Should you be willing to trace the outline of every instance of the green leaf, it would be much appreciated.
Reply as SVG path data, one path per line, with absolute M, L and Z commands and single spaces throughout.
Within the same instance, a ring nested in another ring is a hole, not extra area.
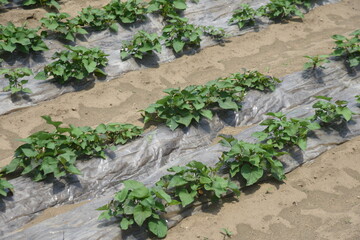
M 246 185 L 248 186 L 252 185 L 258 181 L 263 175 L 263 173 L 264 173 L 262 168 L 252 166 L 248 164 L 244 164 L 241 169 L 241 175 L 246 179 L 247 183 Z
M 190 194 L 189 193 L 186 189 L 181 189 L 179 193 L 179 197 L 181 201 L 183 207 L 184 207 L 190 204 L 195 200 L 193 196 Z
M 129 53 L 125 51 L 121 51 L 120 54 L 121 60 L 123 60 L 127 59 L 130 55 Z
M 38 73 L 35 77 L 36 80 L 46 80 L 48 78 L 47 74 L 43 71 L 42 71 Z
M 140 182 L 133 180 L 127 180 L 122 183 L 126 186 L 125 187 L 131 190 L 135 190 L 133 189 L 144 187 L 144 184 Z
M 201 115 L 211 120 L 213 117 L 213 115 L 211 111 L 212 110 L 202 109 L 200 112 Z
M 219 107 L 225 109 L 229 109 L 238 111 L 238 105 L 233 101 L 229 100 L 223 101 L 221 100 L 217 103 L 219 103 Z
M 201 176 L 200 179 L 199 178 L 201 184 L 210 184 L 212 182 L 210 178 L 208 176 L 204 177 L 206 176 Z
M 35 157 L 39 154 L 37 152 L 32 149 L 28 148 L 21 148 L 22 151 L 26 157 L 31 157 L 29 158 L 33 157 Z
M 285 180 L 284 169 L 284 168 L 282 164 L 279 160 L 274 160 L 270 162 L 271 166 L 271 173 L 277 180 L 282 181 L 284 178 Z
M 180 118 L 176 120 L 177 122 L 186 126 L 186 127 L 189 126 L 193 118 L 193 115 L 189 114 L 189 115 L 181 117 L 178 117 Z
M 134 211 L 134 219 L 136 223 L 140 226 L 142 226 L 143 222 L 152 215 L 152 211 L 150 207 L 146 207 L 139 204 L 140 205 L 135 206 Z
M 48 156 L 44 158 L 42 163 L 41 168 L 44 172 L 45 175 L 55 172 L 58 166 L 58 162 L 57 159 Z
M 307 139 L 305 138 L 301 138 L 299 139 L 298 140 L 297 146 L 298 145 L 304 152 L 306 150 L 307 146 Z
M 181 41 L 181 39 L 174 39 L 172 45 L 173 48 L 176 53 L 181 52 L 185 45 L 185 42 Z
M 109 26 L 110 30 L 115 31 L 113 32 L 118 32 L 118 24 L 116 23 L 114 23 Z
M 96 209 L 98 211 L 109 210 L 109 205 L 107 204 L 105 205 L 104 205 Z
M 264 141 L 268 136 L 268 134 L 264 132 L 256 132 L 251 135 L 255 137 L 260 141 Z
M 96 69 L 97 65 L 97 63 L 93 61 L 94 62 L 89 62 L 89 61 L 85 59 L 84 61 L 83 59 L 84 66 L 89 73 L 91 73 Z
M 187 184 L 188 182 L 183 179 L 183 177 L 176 175 L 172 177 L 169 183 L 168 189 L 169 188 L 170 188 L 182 186 Z
M 347 121 L 351 120 L 352 116 L 352 111 L 347 107 L 337 107 L 336 110 L 336 112 L 344 117 L 346 121 Z
M 346 40 L 346 37 L 345 37 L 341 35 L 335 34 L 337 35 L 333 35 L 332 38 L 335 40 L 343 41 Z
M 107 129 L 105 124 L 99 124 L 96 128 L 96 132 L 101 134 L 106 133 Z
M 306 127 L 310 130 L 316 130 L 321 128 L 322 127 L 318 124 L 320 123 L 314 122 L 311 123 Z
M 166 123 L 166 124 L 171 130 L 175 130 L 179 125 L 174 118 L 170 118 L 172 119 L 168 119 Z
M 172 200 L 170 196 L 170 195 L 167 194 L 162 188 L 158 187 L 154 187 L 153 190 L 158 198 L 163 199 L 168 203 L 170 203 Z
M 76 168 L 73 164 L 69 164 L 71 165 L 67 166 L 67 170 L 68 172 L 76 175 L 80 175 L 82 174 L 80 170 Z
M 174 7 L 177 9 L 181 10 L 185 10 L 187 7 L 186 3 L 183 1 L 179 0 L 177 1 L 175 0 L 173 3 Z
M 133 222 L 128 220 L 127 218 L 122 218 L 121 222 L 120 223 L 120 228 L 123 230 L 127 230 L 129 227 L 130 226 L 134 223 Z
M 135 188 L 131 193 L 131 195 L 139 199 L 141 199 L 149 196 L 149 189 L 144 186 L 140 186 L 142 187 Z
M 51 125 L 55 127 L 56 128 L 57 128 L 63 123 L 60 121 L 53 121 L 51 117 L 46 115 L 42 116 L 41 116 L 46 122 L 46 123 Z
M 331 97 L 319 96 L 315 96 L 316 99 L 322 99 L 323 100 L 330 101 L 333 99 Z
M 111 219 L 110 211 L 108 210 L 103 212 L 102 212 L 98 218 L 98 220 L 106 219 L 109 220 Z
M 148 226 L 149 230 L 155 235 L 160 238 L 164 238 L 167 234 L 167 232 L 168 228 L 166 223 L 165 220 L 161 219 L 151 219 L 150 221 L 149 219 Z
M 19 158 L 15 158 L 6 166 L 5 167 L 5 172 L 7 173 L 11 173 L 13 172 L 18 168 L 21 161 L 21 159 Z
M 5 196 L 7 196 L 7 192 L 2 189 L 0 185 L 0 195 Z
M 355 67 L 359 65 L 360 63 L 360 57 L 358 58 L 351 58 L 349 59 L 350 67 Z

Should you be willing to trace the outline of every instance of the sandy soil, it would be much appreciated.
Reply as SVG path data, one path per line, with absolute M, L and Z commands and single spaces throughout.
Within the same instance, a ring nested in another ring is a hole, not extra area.
M 360 240 L 360 136 L 323 154 L 312 162 L 308 163 L 288 174 L 284 184 L 270 181 L 253 186 L 244 190 L 241 196 L 234 201 L 228 201 L 221 206 L 213 207 L 207 212 L 199 213 L 185 219 L 179 224 L 170 230 L 167 239 L 171 240 L 196 239 L 220 240 L 226 238 L 221 232 L 223 227 L 233 233 L 231 239 L 242 240 L 268 240 L 272 239 L 281 240 Z
M 54 9 L 46 9 L 39 7 L 40 8 L 20 9 L 12 9 L 9 11 L 5 11 L 0 13 L 0 24 L 6 24 L 10 21 L 14 23 L 15 25 L 19 26 L 26 22 L 28 27 L 34 28 L 40 26 L 39 20 L 49 11 L 50 12 L 54 11 Z M 109 0 L 76 0 L 78 1 L 70 0 L 62 0 L 64 1 L 59 1 L 61 8 L 60 12 L 64 12 L 69 14 L 74 17 L 84 8 L 89 6 L 94 7 L 103 7 L 111 1 Z M 13 17 L 16 16 L 16 18 Z
M 192 84 L 202 84 L 213 79 L 246 69 L 255 69 L 279 77 L 302 69 L 302 65 L 306 61 L 302 56 L 330 53 L 333 46 L 330 36 L 334 34 L 347 34 L 360 26 L 360 5 L 358 0 L 346 0 L 336 4 L 323 6 L 308 13 L 303 21 L 291 21 L 287 23 L 270 25 L 267 29 L 257 33 L 249 33 L 239 37 L 232 38 L 224 46 L 216 46 L 205 49 L 193 56 L 184 56 L 171 63 L 163 64 L 157 68 L 131 72 L 109 82 L 98 82 L 91 90 L 69 93 L 50 101 L 44 102 L 36 106 L 11 113 L 0 117 L 0 167 L 8 163 L 11 159 L 14 149 L 21 144 L 17 139 L 26 137 L 30 134 L 40 130 L 50 129 L 39 116 L 49 115 L 58 120 L 77 125 L 85 125 L 94 126 L 100 123 L 117 122 L 127 122 L 142 125 L 141 116 L 137 111 L 145 108 L 163 95 L 162 90 L 171 87 L 182 87 Z
M 73 124 L 93 126 L 103 122 L 127 122 L 142 125 L 139 111 L 162 96 L 162 90 L 171 87 L 181 87 L 191 84 L 202 84 L 213 79 L 246 69 L 255 69 L 279 77 L 302 69 L 304 61 L 303 55 L 329 54 L 333 46 L 330 36 L 334 34 L 346 34 L 360 27 L 360 0 L 345 0 L 339 3 L 320 7 L 305 15 L 303 22 L 297 20 L 286 23 L 272 25 L 259 33 L 249 33 L 239 37 L 232 38 L 223 46 L 210 47 L 193 56 L 185 56 L 174 61 L 155 68 L 131 72 L 109 82 L 99 82 L 90 90 L 66 94 L 53 100 L 41 103 L 37 106 L 13 112 L 0 117 L 0 167 L 8 163 L 15 148 L 21 144 L 16 139 L 23 138 L 36 131 L 49 129 L 41 119 L 40 115 L 49 115 L 58 120 Z M 232 239 L 360 239 L 360 206 L 360 166 L 357 162 L 360 158 L 360 137 L 343 145 L 323 155 L 313 163 L 298 169 L 288 175 L 288 179 L 281 185 L 271 182 L 261 184 L 245 190 L 239 201 L 226 203 L 222 208 L 215 208 L 187 219 L 170 231 L 168 239 L 223 239 L 219 229 L 226 228 L 233 232 Z M 5 23 L 15 15 L 17 24 L 27 21 L 31 27 L 47 12 L 41 9 L 13 10 L 0 14 L 0 23 Z M 97 7 L 105 5 L 108 1 L 72 1 L 68 0 L 61 10 L 73 15 L 84 7 L 90 5 Z M 73 209 L 70 205 L 64 208 L 50 209 L 32 224 L 36 223 L 60 213 Z M 233 130 L 226 129 L 227 134 Z

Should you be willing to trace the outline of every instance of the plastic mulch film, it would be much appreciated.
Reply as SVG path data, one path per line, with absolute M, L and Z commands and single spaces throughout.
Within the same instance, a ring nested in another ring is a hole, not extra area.
M 143 23 L 138 23 L 126 26 L 119 25 L 119 29 L 118 33 L 113 33 L 108 30 L 104 31 L 96 31 L 84 36 L 79 36 L 76 41 L 76 45 L 88 47 L 98 47 L 108 54 L 109 63 L 104 70 L 108 75 L 104 80 L 110 80 L 126 72 L 143 68 L 157 66 L 158 64 L 174 60 L 176 57 L 171 49 L 163 47 L 161 54 L 154 53 L 152 56 L 148 56 L 140 61 L 132 59 L 125 61 L 120 61 L 120 50 L 122 41 L 129 40 L 140 30 L 145 30 L 152 33 L 161 34 L 164 23 L 161 17 L 153 14 L 147 14 L 147 20 Z M 247 32 L 265 28 L 271 21 L 263 18 L 257 21 L 257 25 L 240 31 L 237 25 L 228 26 L 227 21 L 231 18 L 233 10 L 238 9 L 241 3 L 249 3 L 252 7 L 257 8 L 265 4 L 270 1 L 264 0 L 230 0 L 226 1 L 218 0 L 202 0 L 197 4 L 187 1 L 188 7 L 184 12 L 184 16 L 189 18 L 189 23 L 201 26 L 211 25 L 224 28 L 227 34 L 231 36 L 241 35 Z M 86 88 L 88 84 L 94 83 L 91 79 L 85 82 L 66 85 L 56 84 L 50 80 L 44 81 L 34 80 L 33 77 L 29 77 L 29 82 L 25 85 L 34 92 L 23 96 L 17 95 L 11 95 L 10 92 L 0 92 L 0 115 L 10 112 L 16 109 L 22 108 L 33 105 L 39 102 L 51 99 L 67 92 L 77 91 Z M 21 57 L 13 54 L 4 60 L 6 60 L 2 65 L 3 68 L 26 67 L 31 68 L 35 74 L 42 70 L 44 66 L 52 62 L 51 58 L 54 53 L 64 49 L 63 44 L 52 35 L 45 42 L 51 50 L 40 53 L 34 53 L 26 57 Z M 217 42 L 208 37 L 204 37 L 201 43 L 201 48 L 217 44 Z M 317 0 L 315 6 L 337 2 L 340 0 Z M 0 78 L 0 90 L 7 85 L 7 80 L 2 77 L 3 79 Z M 18 1 L 9 5 L 8 8 L 14 7 Z M 190 50 L 186 53 L 196 52 L 197 50 Z
M 161 126 L 145 135 L 139 139 L 118 148 L 113 152 L 108 152 L 107 159 L 92 159 L 85 161 L 81 161 L 76 165 L 84 175 L 72 176 L 57 181 L 51 180 L 44 182 L 32 182 L 28 177 L 19 177 L 10 181 L 15 187 L 15 196 L 4 198 L 0 203 L 0 222 L 2 239 L 100 239 L 119 239 L 124 238 L 116 223 L 97 220 L 99 213 L 95 209 L 109 202 L 117 191 L 121 188 L 121 181 L 131 179 L 140 181 L 148 185 L 152 185 L 162 176 L 167 173 L 166 169 L 175 165 L 184 165 L 192 160 L 200 161 L 210 165 L 214 165 L 223 151 L 228 150 L 218 144 L 211 144 L 213 139 L 224 126 L 251 126 L 237 135 L 236 138 L 251 142 L 255 141 L 251 134 L 264 128 L 258 123 L 268 117 L 263 115 L 268 112 L 282 111 L 289 117 L 305 117 L 313 114 L 312 104 L 317 100 L 312 96 L 323 95 L 332 97 L 336 100 L 347 100 L 349 108 L 354 112 L 360 112 L 360 109 L 353 96 L 360 94 L 360 76 L 354 71 L 351 75 L 347 72 L 342 62 L 333 62 L 325 65 L 326 69 L 313 72 L 305 71 L 287 75 L 273 93 L 265 93 L 254 91 L 249 92 L 244 101 L 242 110 L 236 114 L 230 111 L 218 113 L 212 121 L 203 120 L 198 124 L 187 128 L 170 131 L 166 126 Z M 311 134 L 308 140 L 308 147 L 306 151 L 294 150 L 288 155 L 281 157 L 287 173 L 304 162 L 312 160 L 323 152 L 360 134 L 360 116 L 356 114 L 350 122 L 331 128 L 318 130 Z M 21 228 L 43 210 L 56 205 L 72 203 L 92 199 L 92 200 L 71 211 L 46 220 L 23 230 Z M 173 225 L 184 217 L 183 210 L 174 208 L 167 214 L 169 226 Z M 129 239 L 134 238 L 140 239 L 144 238 L 144 231 L 139 231 L 138 235 L 130 233 Z

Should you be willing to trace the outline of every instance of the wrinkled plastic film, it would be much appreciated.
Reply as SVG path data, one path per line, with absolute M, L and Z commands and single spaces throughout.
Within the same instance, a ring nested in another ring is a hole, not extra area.
M 172 61 L 176 58 L 172 50 L 163 46 L 161 54 L 155 52 L 152 56 L 147 56 L 141 61 L 130 59 L 123 62 L 120 58 L 120 50 L 122 42 L 126 40 L 130 40 L 139 30 L 143 30 L 161 35 L 162 29 L 164 25 L 163 19 L 155 14 L 148 14 L 146 21 L 125 26 L 119 25 L 119 29 L 118 33 L 113 33 L 109 30 L 103 31 L 94 31 L 87 35 L 78 35 L 76 41 L 76 45 L 88 47 L 98 47 L 110 56 L 108 56 L 109 63 L 104 70 L 108 74 L 105 80 L 110 80 L 115 78 L 126 72 L 156 66 L 161 63 Z M 239 30 L 237 24 L 229 26 L 226 22 L 231 18 L 233 10 L 237 9 L 243 3 L 249 3 L 252 7 L 257 8 L 269 2 L 268 0 L 256 0 L 252 1 L 242 0 L 231 0 L 227 1 L 211 0 L 202 0 L 197 4 L 187 1 L 188 7 L 184 12 L 184 16 L 189 18 L 189 23 L 197 25 L 211 25 L 224 28 L 225 32 L 232 36 L 240 35 L 245 33 L 267 27 L 270 20 L 264 19 L 257 21 L 257 26 Z M 77 83 L 64 86 L 59 84 L 55 84 L 50 80 L 44 81 L 34 80 L 34 76 L 29 76 L 26 87 L 31 89 L 33 93 L 24 98 L 11 96 L 10 92 L 0 92 L 0 115 L 22 108 L 34 105 L 43 101 L 55 98 L 65 93 L 81 90 L 91 83 L 91 81 L 82 84 Z M 58 41 L 53 34 L 44 41 L 50 49 L 41 53 L 34 53 L 27 57 L 20 57 L 15 54 L 10 56 L 7 60 L 10 64 L 3 62 L 2 67 L 27 67 L 32 69 L 35 75 L 42 70 L 44 66 L 53 62 L 52 57 L 54 53 L 65 49 L 62 42 Z M 200 49 L 217 44 L 217 42 L 208 37 L 204 37 L 201 43 Z M 315 6 L 325 4 L 338 2 L 340 0 L 317 0 Z M 0 81 L 0 89 L 4 88 L 7 84 L 8 80 L 1 76 Z M 15 1 L 10 7 L 16 6 L 19 1 Z M 188 52 L 196 52 L 196 50 L 188 50 Z
M 77 165 L 84 175 L 71 176 L 58 182 L 32 182 L 29 178 L 21 177 L 9 181 L 17 188 L 14 196 L 6 198 L 0 204 L 0 209 L 5 209 L 0 216 L 1 234 L 4 239 L 46 239 L 62 239 L 64 233 L 67 239 L 120 239 L 122 234 L 117 225 L 104 221 L 96 221 L 99 214 L 95 209 L 105 204 L 111 200 L 115 192 L 120 189 L 120 182 L 130 178 L 143 182 L 147 185 L 152 185 L 162 176 L 167 173 L 166 169 L 175 165 L 184 165 L 193 160 L 200 161 L 208 165 L 214 165 L 223 151 L 228 150 L 219 144 L 211 145 L 212 140 L 223 127 L 229 125 L 255 125 L 237 134 L 236 138 L 251 142 L 257 141 L 250 135 L 265 128 L 257 124 L 265 118 L 264 113 L 282 111 L 289 117 L 305 117 L 313 114 L 312 105 L 316 100 L 313 96 L 322 95 L 332 97 L 336 100 L 347 100 L 349 108 L 354 112 L 360 112 L 354 97 L 360 93 L 360 76 L 353 74 L 349 75 L 341 62 L 334 62 L 326 65 L 326 69 L 322 70 L 320 83 L 318 77 L 308 72 L 300 72 L 286 76 L 274 92 L 268 93 L 263 93 L 256 91 L 249 92 L 245 98 L 242 110 L 238 114 L 220 111 L 211 122 L 204 119 L 198 124 L 187 128 L 171 131 L 166 126 L 161 126 L 145 135 L 141 138 L 118 148 L 113 152 L 109 151 L 107 159 L 91 159 L 87 161 L 80 161 Z M 349 123 L 341 125 L 334 129 L 317 130 L 308 140 L 308 149 L 303 152 L 296 149 L 289 155 L 281 156 L 287 173 L 304 162 L 311 160 L 333 147 L 354 137 L 360 135 L 360 117 L 355 115 Z M 14 232 L 35 217 L 37 212 L 55 205 L 77 202 L 87 199 L 94 199 L 88 203 L 71 211 L 47 220 L 20 232 Z M 173 219 L 169 219 L 169 225 L 174 225 L 184 216 L 175 210 Z M 144 232 L 130 234 L 129 240 L 134 237 L 143 238 Z

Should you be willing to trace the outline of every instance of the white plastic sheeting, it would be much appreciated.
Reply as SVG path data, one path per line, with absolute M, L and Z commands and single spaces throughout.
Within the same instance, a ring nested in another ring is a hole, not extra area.
M 120 61 L 120 50 L 122 41 L 131 39 L 139 30 L 143 30 L 161 35 L 162 28 L 164 27 L 164 22 L 161 17 L 153 14 L 148 14 L 146 22 L 127 25 L 119 25 L 119 29 L 118 33 L 113 33 L 108 30 L 104 31 L 92 32 L 87 35 L 79 35 L 74 44 L 87 47 L 99 47 L 108 55 L 109 63 L 104 70 L 108 75 L 105 80 L 110 80 L 115 78 L 126 72 L 142 68 L 158 66 L 158 64 L 174 60 L 176 57 L 171 49 L 163 47 L 161 54 L 154 53 L 152 56 L 145 57 L 142 61 L 138 61 L 131 59 L 124 61 Z M 189 18 L 189 23 L 197 25 L 211 25 L 224 28 L 227 34 L 231 36 L 241 35 L 247 32 L 261 29 L 266 27 L 269 23 L 268 19 L 259 20 L 255 27 L 246 28 L 240 31 L 237 25 L 228 26 L 227 21 L 231 18 L 233 10 L 238 9 L 241 3 L 249 3 L 252 7 L 257 8 L 269 2 L 269 0 L 229 0 L 225 1 L 221 0 L 202 0 L 197 4 L 188 1 L 188 9 L 184 11 L 184 16 Z M 16 109 L 22 108 L 33 105 L 39 102 L 51 99 L 65 93 L 84 89 L 94 81 L 82 82 L 84 84 L 75 83 L 64 86 L 50 81 L 39 81 L 29 77 L 29 81 L 25 86 L 31 89 L 34 93 L 23 96 L 11 96 L 10 92 L 0 92 L 0 115 L 7 113 Z M 40 53 L 36 53 L 29 55 L 12 55 L 8 57 L 2 67 L 28 67 L 32 69 L 35 74 L 41 71 L 43 67 L 53 61 L 51 58 L 55 52 L 62 50 L 64 42 L 58 41 L 53 34 L 45 42 L 51 50 Z M 200 49 L 218 43 L 205 36 L 201 43 Z M 338 2 L 340 0 L 316 0 L 315 6 L 325 4 Z M 1 76 L 0 81 L 0 90 L 7 85 L 7 80 Z M 189 50 L 184 54 L 192 54 L 197 50 Z M 19 1 L 9 6 L 15 6 Z
M 59 181 L 49 180 L 45 182 L 32 182 L 29 178 L 21 177 L 9 181 L 17 188 L 14 197 L 4 198 L 0 205 L 0 222 L 2 239 L 73 239 L 119 239 L 124 238 L 116 223 L 96 220 L 99 214 L 95 209 L 109 202 L 121 186 L 120 181 L 131 179 L 143 182 L 147 185 L 152 185 L 162 176 L 167 173 L 166 169 L 175 165 L 184 165 L 193 159 L 210 165 L 214 165 L 223 151 L 228 150 L 218 144 L 211 145 L 212 140 L 223 127 L 229 125 L 234 126 L 253 125 L 236 136 L 236 138 L 251 142 L 255 141 L 251 134 L 264 128 L 258 123 L 268 117 L 264 113 L 282 111 L 290 117 L 305 117 L 314 113 L 311 106 L 317 100 L 312 96 L 323 95 L 332 97 L 336 100 L 348 100 L 350 109 L 354 112 L 360 112 L 360 109 L 353 96 L 360 94 L 360 75 L 355 72 L 360 71 L 360 67 L 349 74 L 342 62 L 332 62 L 326 65 L 326 69 L 315 73 L 307 72 L 300 72 L 289 75 L 283 78 L 283 82 L 273 93 L 264 93 L 256 91 L 249 92 L 244 101 L 243 108 L 239 113 L 228 112 L 219 112 L 212 121 L 202 120 L 200 124 L 183 129 L 178 129 L 172 132 L 166 126 L 161 126 L 145 135 L 141 138 L 118 148 L 105 159 L 91 159 L 77 164 L 83 175 L 67 177 Z M 356 136 L 360 135 L 360 116 L 356 114 L 350 122 L 329 128 L 318 130 L 309 136 L 308 147 L 304 152 L 294 148 L 290 155 L 286 155 L 282 157 L 286 172 L 290 171 L 305 162 L 313 159 L 325 151 Z M 16 230 L 35 217 L 38 212 L 55 205 L 76 202 L 86 199 L 94 199 L 88 203 L 71 211 L 47 220 L 21 231 Z M 181 211 L 176 210 L 170 215 L 169 227 L 185 216 Z M 130 238 L 141 239 L 145 238 L 144 231 L 126 233 Z

